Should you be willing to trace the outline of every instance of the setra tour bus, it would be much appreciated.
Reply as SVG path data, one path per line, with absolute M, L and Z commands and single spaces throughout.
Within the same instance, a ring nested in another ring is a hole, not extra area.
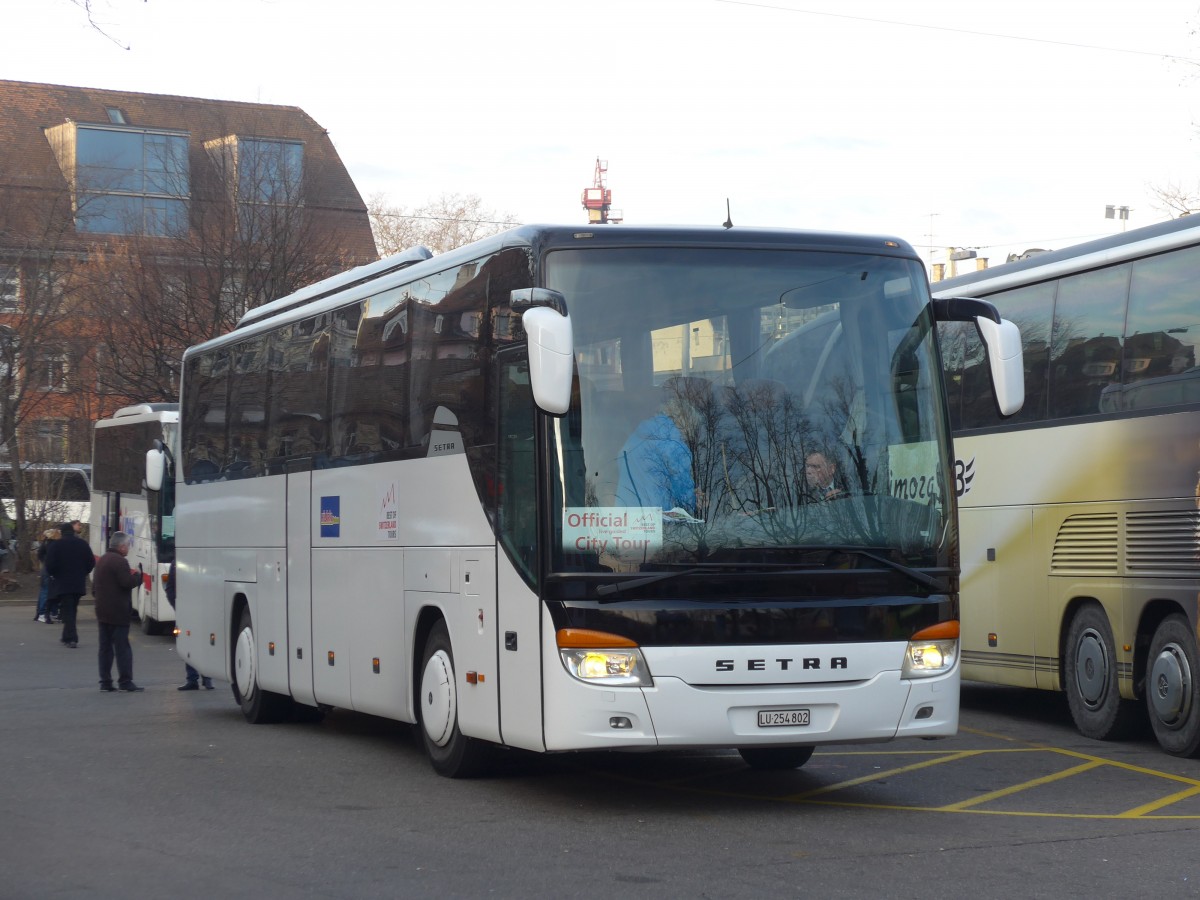
M 135 569 L 141 564 L 144 575 L 142 587 L 132 593 L 134 609 L 145 634 L 158 634 L 169 628 L 176 617 L 165 592 L 166 577 L 174 554 L 173 531 L 174 484 L 166 481 L 159 490 L 148 490 L 144 483 L 146 453 L 157 447 L 173 447 L 177 439 L 179 415 L 177 403 L 142 403 L 119 409 L 111 418 L 98 421 L 94 424 L 93 445 L 90 544 L 97 558 L 107 550 L 109 539 L 114 532 L 123 531 L 133 538 L 127 562 Z
M 952 324 L 941 328 L 955 439 L 962 538 L 962 646 L 964 678 L 1064 692 L 1078 731 L 1095 739 L 1116 738 L 1147 715 L 1159 744 L 1169 753 L 1188 757 L 1200 754 L 1200 656 L 1197 645 L 1200 554 L 1197 476 L 1200 469 L 1200 279 L 1200 216 L 1167 222 L 937 283 L 935 296 L 984 296 L 1020 328 L 1024 345 L 1026 400 L 1019 414 L 1004 420 L 992 411 L 979 341 Z
M 770 230 L 527 226 L 433 257 L 423 247 L 334 277 L 247 313 L 233 332 L 185 352 L 178 461 L 150 453 L 147 482 L 176 478 L 179 653 L 202 673 L 228 679 L 248 721 L 272 721 L 298 710 L 340 707 L 417 724 L 435 771 L 452 777 L 478 773 L 496 745 L 550 752 L 591 749 L 734 748 L 755 768 L 799 767 L 820 743 L 954 735 L 958 717 L 957 540 L 950 446 L 935 320 L 968 319 L 988 338 L 1001 404 L 1009 413 L 1020 405 L 1020 339 L 986 302 L 931 302 L 925 270 L 909 244 L 889 238 Z

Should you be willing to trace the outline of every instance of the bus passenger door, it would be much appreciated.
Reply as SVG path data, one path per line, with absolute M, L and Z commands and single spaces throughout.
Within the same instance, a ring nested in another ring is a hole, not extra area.
M 286 513 L 287 571 L 286 577 L 288 653 L 291 694 L 298 702 L 316 706 L 313 682 L 312 622 L 311 591 L 312 504 L 311 471 L 306 470 L 287 474 L 287 509 Z
M 497 390 L 498 416 L 497 467 L 493 487 L 496 507 L 495 528 L 499 545 L 496 555 L 497 624 L 501 734 L 503 742 L 511 746 L 536 750 L 544 749 L 541 678 L 541 601 L 531 586 L 537 584 L 537 488 L 534 428 L 536 422 L 526 354 L 522 347 L 498 354 Z

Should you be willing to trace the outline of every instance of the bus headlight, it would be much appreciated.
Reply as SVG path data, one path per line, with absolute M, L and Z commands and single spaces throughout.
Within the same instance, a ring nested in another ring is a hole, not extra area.
M 651 686 L 653 682 L 643 655 L 635 642 L 621 636 L 584 629 L 560 629 L 556 636 L 560 657 L 566 670 L 574 677 L 589 684 L 612 686 Z
M 921 678 L 943 674 L 951 670 L 957 662 L 959 643 L 959 622 L 954 621 L 942 623 L 922 630 L 911 637 L 906 648 L 902 671 L 902 678 Z

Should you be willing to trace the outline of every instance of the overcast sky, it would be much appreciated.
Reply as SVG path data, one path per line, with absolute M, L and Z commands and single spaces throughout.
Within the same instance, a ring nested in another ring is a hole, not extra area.
M 882 2 L 878 0 L 293 0 L 92 0 L 93 17 L 112 39 L 97 32 L 71 0 L 0 0 L 0 26 L 6 36 L 0 78 L 299 106 L 327 129 L 364 198 L 381 192 L 392 205 L 417 206 L 443 193 L 478 194 L 488 208 L 526 222 L 586 222 L 579 200 L 599 157 L 608 161 L 608 184 L 628 223 L 720 224 L 729 197 L 734 224 L 881 232 L 900 235 L 930 256 L 929 246 L 974 248 L 997 264 L 1009 251 L 1061 247 L 1121 230 L 1121 223 L 1104 219 L 1105 204 L 1130 206 L 1130 228 L 1164 220 L 1148 189 L 1176 182 L 1200 194 L 1200 0 L 1149 0 L 1088 5 L 1040 0 Z

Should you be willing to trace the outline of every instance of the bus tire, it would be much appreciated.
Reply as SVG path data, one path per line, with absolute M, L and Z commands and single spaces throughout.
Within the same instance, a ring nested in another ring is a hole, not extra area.
M 1079 732 L 1087 737 L 1098 740 L 1112 740 L 1127 734 L 1136 717 L 1136 705 L 1121 698 L 1118 687 L 1116 650 L 1110 626 L 1102 607 L 1089 603 L 1080 609 L 1070 622 L 1066 639 L 1064 666 L 1064 684 L 1071 716 Z
M 802 746 L 800 747 L 752 747 L 738 748 L 738 753 L 749 767 L 757 770 L 770 771 L 788 770 L 802 767 L 813 756 L 814 746 Z
M 143 633 L 147 635 L 154 636 L 162 634 L 163 630 L 161 624 L 146 614 L 140 615 L 140 626 Z
M 1164 618 L 1155 631 L 1150 645 L 1145 688 L 1147 712 L 1157 741 L 1165 752 L 1181 757 L 1194 757 L 1200 755 L 1200 662 L 1198 656 L 1195 636 L 1184 615 L 1174 614 Z
M 241 612 L 238 627 L 233 644 L 233 675 L 232 686 L 234 698 L 239 703 L 246 721 L 252 724 L 268 724 L 282 721 L 290 716 L 292 709 L 292 701 L 290 697 L 262 690 L 257 682 L 257 646 L 249 607 L 244 607 Z
M 477 777 L 485 771 L 490 753 L 486 743 L 463 735 L 459 728 L 457 708 L 457 688 L 452 647 L 444 620 L 440 620 L 432 629 L 425 644 L 417 706 L 423 742 L 433 768 L 438 774 L 453 778 Z

